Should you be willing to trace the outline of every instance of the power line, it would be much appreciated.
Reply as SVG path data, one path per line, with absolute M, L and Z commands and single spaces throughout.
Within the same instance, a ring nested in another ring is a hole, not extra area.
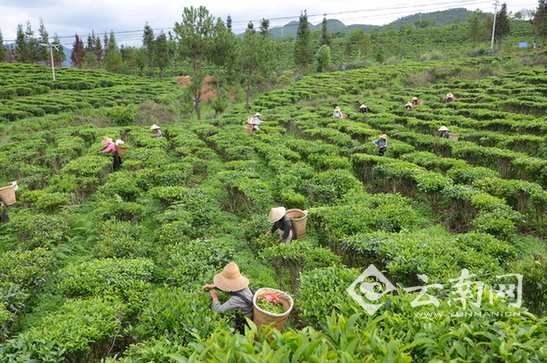
M 460 0 L 458 1 L 445 1 L 407 6 L 409 5 L 398 5 L 385 8 L 377 8 L 361 10 L 354 10 L 338 12 L 315 14 L 307 15 L 308 19 L 312 18 L 328 16 L 328 17 L 348 15 L 355 15 L 350 18 L 345 18 L 344 20 L 358 19 L 362 21 L 373 18 L 376 19 L 380 16 L 393 18 L 395 16 L 408 14 L 410 8 L 413 13 L 420 13 L 424 11 L 432 12 L 446 10 L 447 7 L 452 8 L 462 7 L 466 5 L 476 6 L 490 4 L 491 1 Z M 142 40 L 143 29 L 137 30 L 125 30 L 112 32 L 116 37 L 118 42 L 124 41 L 131 42 Z M 267 19 L 271 22 L 274 21 L 287 21 L 299 19 L 299 16 L 285 16 Z M 254 19 L 250 20 L 233 21 L 231 25 L 238 24 L 244 24 L 245 26 L 250 22 L 258 22 L 263 19 Z M 173 26 L 165 28 L 153 28 L 152 31 L 169 31 L 173 30 Z M 75 35 L 64 35 L 56 37 L 59 39 L 73 39 Z M 17 40 L 5 40 L 6 43 L 13 43 Z M 65 46 L 72 45 L 72 43 L 60 43 Z M 274 27 L 284 26 L 282 24 Z M 246 27 L 242 27 L 242 32 L 245 28 Z

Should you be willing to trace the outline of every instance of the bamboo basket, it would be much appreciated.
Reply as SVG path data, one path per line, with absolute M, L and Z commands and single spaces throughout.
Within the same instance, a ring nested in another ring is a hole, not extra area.
M 128 148 L 127 146 L 123 147 L 120 146 L 122 145 L 118 145 L 116 148 L 117 152 L 119 157 L 123 157 L 127 154 Z
M 294 305 L 294 302 L 291 296 L 282 291 L 270 288 L 261 288 L 253 295 L 253 321 L 259 330 L 264 326 L 272 325 L 272 327 L 280 331 L 282 330 L 289 315 Z M 285 311 L 283 314 L 276 314 L 268 312 L 259 308 L 256 302 L 264 295 L 269 293 L 276 295 L 279 299 Z
M 253 125 L 248 124 L 243 126 L 246 130 L 247 133 L 251 135 L 252 133 L 253 135 Z
M 457 134 L 450 134 L 450 135 L 449 139 L 454 141 L 458 141 L 459 135 Z
M 4 187 L 0 188 L 0 197 L 6 205 L 11 205 L 15 203 L 16 201 L 15 191 L 13 185 L 9 185 Z
M 307 217 L 308 211 L 306 210 L 294 209 L 290 209 L 286 211 L 286 216 L 292 219 L 292 223 L 294 234 L 293 239 L 300 239 L 306 237 L 306 231 Z

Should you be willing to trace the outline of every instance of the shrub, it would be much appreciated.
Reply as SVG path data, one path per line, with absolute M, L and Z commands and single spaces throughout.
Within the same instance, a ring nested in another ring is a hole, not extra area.
M 21 201 L 31 203 L 31 205 L 39 211 L 48 213 L 52 213 L 59 210 L 60 207 L 69 205 L 73 203 L 75 199 L 74 195 L 67 193 L 49 193 L 43 190 L 37 190 L 33 191 L 28 191 L 22 194 Z
M 89 300 L 68 300 L 59 310 L 45 317 L 41 325 L 36 326 L 7 342 L 4 351 L 0 353 L 3 361 L 19 361 L 20 357 L 25 357 L 26 361 L 53 362 L 97 360 L 108 355 L 122 328 L 121 317 L 125 310 L 124 306 L 118 302 L 111 300 L 107 302 L 101 299 L 91 299 Z
M 215 313 L 211 308 L 211 298 L 196 285 L 191 292 L 186 285 L 184 288 L 179 287 L 171 288 L 164 287 L 155 289 L 148 294 L 137 316 L 137 322 L 131 329 L 131 334 L 139 341 L 155 338 L 159 340 L 174 341 L 181 345 L 186 345 L 191 342 L 208 337 L 214 330 L 230 330 L 234 328 L 229 324 L 230 314 L 223 314 Z
M 38 247 L 51 248 L 56 246 L 64 241 L 68 227 L 68 220 L 62 215 L 58 215 L 34 214 L 30 215 L 21 213 L 12 218 L 12 222 L 8 224 L 7 229 L 11 232 L 17 235 L 21 249 L 26 250 L 31 250 Z
M 46 281 L 55 266 L 55 260 L 53 252 L 47 249 L 38 247 L 30 251 L 17 252 L 15 251 L 10 251 L 0 254 L 0 282 L 5 283 L 12 283 L 22 286 L 25 290 L 30 291 L 38 290 Z
M 167 271 L 169 271 L 165 281 L 175 286 L 183 286 L 201 284 L 201 285 L 210 283 L 214 275 L 220 271 L 227 264 L 233 260 L 235 252 L 228 239 L 215 238 L 213 239 L 197 239 L 187 242 L 182 242 L 165 247 L 165 259 L 161 263 L 161 267 Z M 210 247 L 214 245 L 214 250 Z M 199 285 L 195 287 L 199 290 Z
M 124 258 L 128 259 L 137 258 L 151 258 L 159 252 L 159 246 L 153 240 L 153 238 L 142 225 L 134 224 L 128 222 L 112 221 L 98 222 L 97 229 L 98 239 L 93 251 L 96 258 Z
M 115 106 L 107 109 L 107 114 L 110 120 L 114 125 L 119 126 L 126 126 L 130 125 L 134 123 L 135 119 L 136 110 L 134 106 Z
M 69 265 L 58 271 L 56 279 L 59 292 L 64 296 L 71 298 L 81 297 L 88 298 L 117 299 L 126 302 L 131 302 L 135 304 L 141 304 L 142 294 L 148 286 L 155 266 L 152 261 L 145 259 L 108 259 L 97 260 L 77 265 Z
M 315 328 L 319 328 L 325 320 L 325 317 L 330 316 L 333 312 L 341 315 L 348 316 L 360 310 L 360 308 L 351 297 L 346 290 L 361 273 L 359 270 L 346 268 L 342 266 L 330 266 L 319 268 L 309 271 L 302 271 L 300 284 L 299 297 L 297 308 L 305 323 Z
M 305 182 L 295 191 L 310 195 L 310 200 L 312 204 L 320 205 L 333 204 L 339 203 L 346 194 L 354 192 L 362 187 L 361 183 L 353 175 L 350 171 L 342 169 L 338 170 L 331 170 L 319 173 L 308 182 Z
M 326 267 L 340 262 L 340 257 L 332 253 L 329 249 L 318 247 L 305 240 L 297 240 L 290 243 L 283 243 L 264 249 L 260 254 L 261 259 L 274 268 L 281 285 L 294 291 L 298 289 L 300 274 L 304 271 L 320 267 Z

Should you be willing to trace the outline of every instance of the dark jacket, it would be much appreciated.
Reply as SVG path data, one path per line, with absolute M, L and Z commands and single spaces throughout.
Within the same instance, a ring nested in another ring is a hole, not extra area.
M 284 239 L 288 238 L 290 231 L 293 229 L 291 219 L 285 215 L 281 218 L 281 219 L 275 222 L 272 227 L 271 230 L 272 233 L 276 231 L 278 229 L 282 230 L 283 232 L 282 238 Z

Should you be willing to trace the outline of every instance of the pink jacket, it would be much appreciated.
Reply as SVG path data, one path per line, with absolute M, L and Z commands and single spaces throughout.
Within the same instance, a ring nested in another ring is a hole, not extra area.
M 113 142 L 106 145 L 104 150 L 100 151 L 101 153 L 110 152 L 115 152 L 117 151 L 115 143 L 114 144 Z

